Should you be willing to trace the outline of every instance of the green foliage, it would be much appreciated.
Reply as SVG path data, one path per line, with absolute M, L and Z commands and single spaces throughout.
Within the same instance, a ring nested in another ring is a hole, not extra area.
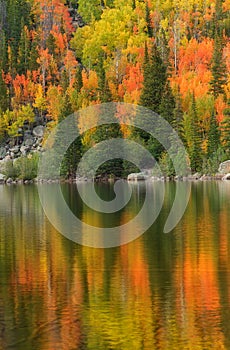
M 202 173 L 207 175 L 214 176 L 218 171 L 218 170 L 220 163 L 226 160 L 226 156 L 222 148 L 220 146 L 209 158 L 205 158 L 203 162 L 202 169 Z
M 9 160 L 5 162 L 4 166 L 1 170 L 6 177 L 7 178 L 27 180 L 31 180 L 35 178 L 36 178 L 38 165 L 39 155 L 38 153 L 34 153 L 27 156 L 25 156 L 21 157 L 13 161 L 14 160 Z
M 176 105 L 175 104 L 175 99 L 172 92 L 169 81 L 166 82 L 162 95 L 161 102 L 161 103 L 159 107 L 160 115 L 163 118 L 169 123 L 172 125 L 174 124 L 175 110 Z
M 153 30 L 151 20 L 150 11 L 149 6 L 147 1 L 146 4 L 146 15 L 145 13 L 146 17 L 147 31 L 149 37 L 152 38 L 153 36 Z
M 8 99 L 7 88 L 2 76 L 2 72 L 1 65 L 0 66 L 0 110 L 5 112 L 8 107 Z
M 14 180 L 17 178 L 18 178 L 19 174 L 18 170 L 14 165 L 14 164 L 13 160 L 10 160 L 6 161 L 2 169 L 1 168 L 2 173 L 6 176 L 7 179 L 10 178 Z
M 211 87 L 211 91 L 213 92 L 215 99 L 218 95 L 222 94 L 225 94 L 224 86 L 225 86 L 227 82 L 226 75 L 227 68 L 226 67 L 223 56 L 223 38 L 218 35 L 216 35 L 214 42 L 214 49 L 212 63 L 211 71 L 212 73 L 212 78 L 210 83 Z
M 213 154 L 215 154 L 220 143 L 220 135 L 219 126 L 216 117 L 215 113 L 213 112 L 210 118 L 210 125 L 208 135 L 207 154 L 208 158 L 211 158 Z
M 167 152 L 163 152 L 159 161 L 159 164 L 161 171 L 164 176 L 174 176 L 175 174 L 175 172 L 172 161 L 168 153 Z
M 165 85 L 167 78 L 166 72 L 166 68 L 160 56 L 160 54 L 155 44 L 152 47 L 150 57 L 147 50 L 147 46 L 145 50 L 144 73 L 144 80 L 142 92 L 140 99 L 140 105 L 147 107 L 156 113 L 160 113 L 160 107 Z
M 35 178 L 36 178 L 37 174 L 38 162 L 39 158 L 39 154 L 38 153 L 34 153 L 17 159 L 14 163 L 14 168 L 16 169 L 17 177 L 24 180 L 31 180 Z
M 189 114 L 189 119 L 190 123 L 189 128 L 189 134 L 190 142 L 189 146 L 190 164 L 192 172 L 198 172 L 201 170 L 202 164 L 202 156 L 203 158 L 202 149 L 202 140 L 201 136 L 199 123 L 196 106 L 195 96 L 193 94 Z
M 223 148 L 228 156 L 230 156 L 230 100 L 228 100 L 228 105 L 224 112 L 224 118 L 222 122 L 221 129 L 221 136 L 222 144 Z

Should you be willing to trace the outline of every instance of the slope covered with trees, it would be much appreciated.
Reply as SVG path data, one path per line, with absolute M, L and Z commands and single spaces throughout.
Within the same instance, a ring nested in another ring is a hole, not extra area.
M 120 101 L 143 105 L 159 113 L 177 129 L 187 148 L 191 158 L 192 171 L 215 172 L 217 162 L 229 158 L 229 136 L 230 64 L 230 0 L 185 1 L 181 0 L 164 1 L 140 0 L 7 0 L 0 0 L 0 136 L 3 143 L 9 136 L 17 139 L 25 122 L 47 124 L 51 128 L 72 112 L 90 105 L 108 101 Z M 89 147 L 95 138 L 93 134 L 83 139 L 83 149 Z M 161 148 L 148 146 L 159 159 L 165 155 Z

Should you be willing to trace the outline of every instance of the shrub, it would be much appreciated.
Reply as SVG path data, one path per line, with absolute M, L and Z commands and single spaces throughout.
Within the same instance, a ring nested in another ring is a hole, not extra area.
M 37 175 L 37 169 L 38 165 L 39 155 L 38 153 L 33 153 L 35 154 L 30 154 L 27 156 L 22 157 L 17 159 L 15 162 L 14 166 L 18 175 L 19 178 L 25 180 L 30 180 L 34 179 Z

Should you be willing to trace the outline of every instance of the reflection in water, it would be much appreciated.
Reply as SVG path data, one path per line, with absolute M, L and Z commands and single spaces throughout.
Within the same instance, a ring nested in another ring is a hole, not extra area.
M 44 215 L 40 205 L 36 186 L 0 186 L 0 349 L 30 350 L 83 349 L 99 350 L 104 349 L 140 350 L 165 349 L 230 349 L 230 216 L 230 182 L 225 182 L 192 183 L 192 194 L 185 215 L 173 232 L 168 234 L 163 234 L 163 228 L 172 204 L 175 192 L 175 183 L 166 183 L 165 201 L 160 215 L 154 225 L 141 237 L 129 244 L 120 247 L 107 249 L 94 249 L 78 245 L 68 240 L 55 231 Z M 136 185 L 131 200 L 125 209 L 114 215 L 93 212 L 81 202 L 77 195 L 75 186 L 63 185 L 63 192 L 73 211 L 78 213 L 79 218 L 99 226 L 119 225 L 129 220 L 139 211 L 144 199 L 144 191 L 142 186 Z M 97 191 L 103 198 L 112 199 L 113 193 L 108 185 L 98 185 Z M 148 208 L 150 216 L 152 208 Z

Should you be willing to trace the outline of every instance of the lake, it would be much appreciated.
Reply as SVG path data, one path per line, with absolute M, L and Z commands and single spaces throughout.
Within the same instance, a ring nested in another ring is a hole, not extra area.
M 78 244 L 61 235 L 47 219 L 41 206 L 36 185 L 0 186 L 0 350 L 10 349 L 14 350 L 55 350 L 59 349 L 70 350 L 104 350 L 119 349 L 123 350 L 186 349 L 230 349 L 230 182 L 192 182 L 191 196 L 185 214 L 177 226 L 168 234 L 162 232 L 174 198 L 176 183 L 165 183 L 165 199 L 160 214 L 152 226 L 142 235 L 131 243 L 111 248 L 93 248 Z M 84 222 L 100 227 L 112 227 L 128 221 L 136 214 L 143 204 L 146 188 L 141 184 L 133 185 L 133 194 L 127 206 L 115 214 L 105 214 L 94 211 L 80 201 L 76 185 L 63 184 L 62 192 L 73 212 Z M 96 189 L 102 198 L 109 200 L 113 198 L 112 184 L 97 184 Z M 54 199 L 58 185 L 51 184 L 47 188 Z M 55 212 L 55 199 L 52 207 Z M 154 183 L 155 188 L 161 184 Z

